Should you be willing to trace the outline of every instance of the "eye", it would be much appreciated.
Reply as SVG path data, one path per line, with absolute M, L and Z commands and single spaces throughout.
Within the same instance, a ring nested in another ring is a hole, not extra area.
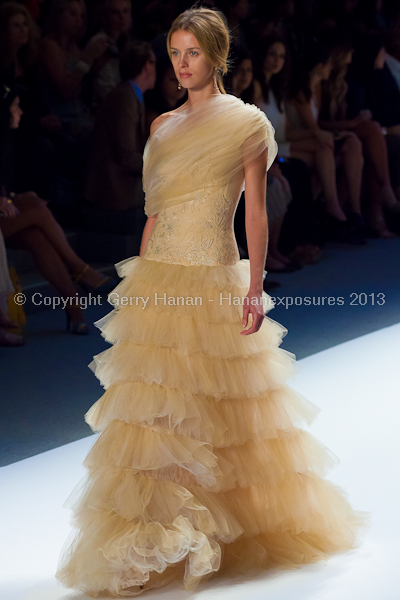
M 189 52 L 193 55 L 197 55 L 199 54 L 195 51 L 194 51 Z
M 174 56 L 177 55 L 178 52 L 176 51 L 172 51 L 171 54 L 172 55 Z

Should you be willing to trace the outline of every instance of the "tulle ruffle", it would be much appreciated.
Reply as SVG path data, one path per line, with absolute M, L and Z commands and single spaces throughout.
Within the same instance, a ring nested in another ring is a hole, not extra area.
M 267 316 L 257 334 L 241 336 L 242 306 L 224 309 L 209 301 L 197 307 L 171 304 L 141 309 L 139 304 L 119 305 L 117 299 L 151 295 L 159 289 L 171 296 L 199 294 L 210 300 L 222 292 L 245 296 L 250 285 L 249 260 L 226 266 L 188 266 L 134 257 L 116 265 L 123 280 L 109 297 L 115 310 L 96 323 L 105 338 L 115 345 L 95 357 L 91 365 L 106 391 L 84 416 L 94 432 L 100 432 L 84 461 L 87 474 L 65 502 L 73 511 L 72 523 L 77 532 L 68 539 L 62 551 L 56 577 L 66 587 L 78 589 L 94 597 L 102 593 L 125 598 L 141 593 L 134 585 L 146 584 L 157 588 L 175 579 L 191 590 L 211 576 L 244 572 L 256 568 L 290 568 L 327 558 L 330 553 L 354 548 L 368 519 L 364 513 L 354 511 L 341 488 L 323 478 L 338 459 L 313 436 L 298 426 L 303 422 L 310 424 L 320 410 L 286 384 L 295 369 L 295 355 L 278 347 L 287 330 Z

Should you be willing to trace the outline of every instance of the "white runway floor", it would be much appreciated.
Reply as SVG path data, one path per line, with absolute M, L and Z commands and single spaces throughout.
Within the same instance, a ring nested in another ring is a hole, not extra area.
M 185 599 L 230 600 L 400 600 L 400 520 L 399 516 L 400 496 L 399 437 L 400 413 L 400 325 L 396 325 L 342 344 L 298 362 L 298 374 L 289 384 L 322 409 L 309 430 L 339 457 L 341 464 L 329 473 L 329 478 L 344 487 L 353 506 L 357 509 L 371 513 L 371 526 L 361 546 L 353 551 L 332 557 L 325 563 L 304 566 L 298 570 L 269 572 L 252 580 L 223 580 L 206 582 L 200 591 L 191 594 L 174 586 L 147 592 L 139 597 L 146 599 L 181 600 Z M 50 600 L 73 598 L 84 600 L 88 596 L 60 587 L 54 577 L 60 550 L 70 531 L 69 510 L 62 506 L 72 489 L 85 474 L 82 463 L 96 437 L 90 436 L 81 440 L 41 454 L 0 469 L 0 504 L 1 524 L 0 547 L 0 600 Z

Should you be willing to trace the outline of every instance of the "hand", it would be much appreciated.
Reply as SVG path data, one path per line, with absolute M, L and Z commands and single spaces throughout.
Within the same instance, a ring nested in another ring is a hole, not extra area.
M 255 293 L 250 290 L 244 299 L 243 308 L 243 313 L 242 324 L 244 328 L 248 325 L 248 317 L 251 312 L 252 318 L 252 324 L 250 328 L 246 330 L 240 332 L 240 335 L 249 335 L 258 331 L 260 328 L 265 318 L 262 293 L 263 292 Z
M 321 146 L 327 146 L 331 148 L 333 151 L 334 147 L 333 135 L 331 132 L 322 130 L 321 129 L 317 129 L 314 134 L 318 142 Z
M 353 126 L 353 127 L 357 127 L 359 125 L 369 121 L 372 119 L 372 114 L 370 110 L 363 110 L 352 120 Z
M 82 55 L 82 59 L 90 65 L 107 51 L 110 45 L 110 40 L 108 36 L 103 32 L 99 32 L 90 39 L 84 50 Z
M 13 217 L 20 213 L 18 209 L 10 199 L 4 196 L 3 196 L 1 197 L 0 198 L 0 216 L 7 217 Z
M 363 109 L 365 110 L 361 110 L 359 114 L 363 119 L 368 121 L 372 119 L 372 114 L 371 110 L 367 109 Z
M 56 115 L 52 115 L 50 114 L 45 116 L 40 119 L 40 124 L 42 128 L 48 131 L 53 132 L 57 132 L 61 130 L 62 128 L 62 122 L 60 118 Z

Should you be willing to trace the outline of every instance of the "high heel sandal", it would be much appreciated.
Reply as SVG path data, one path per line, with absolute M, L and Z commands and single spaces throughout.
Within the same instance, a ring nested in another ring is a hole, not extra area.
M 397 234 L 387 228 L 386 222 L 383 216 L 380 216 L 370 221 L 370 233 L 372 237 L 382 239 L 392 239 L 397 237 Z
M 364 245 L 367 241 L 356 232 L 351 230 L 348 220 L 342 221 L 338 219 L 326 211 L 325 210 L 326 236 L 327 241 L 331 241 L 344 243 L 348 243 L 354 245 Z
M 72 321 L 71 314 L 67 313 L 68 304 L 65 308 L 66 319 L 67 323 L 66 327 L 67 331 L 71 331 L 72 334 L 79 335 L 88 335 L 90 332 L 88 325 L 83 321 Z
M 113 278 L 109 276 L 105 276 L 103 280 L 96 286 L 92 286 L 83 280 L 81 279 L 87 271 L 91 268 L 89 264 L 85 264 L 85 265 L 81 272 L 76 274 L 72 275 L 72 281 L 79 284 L 86 292 L 98 292 L 99 294 L 103 294 L 107 293 L 116 287 L 117 281 Z

